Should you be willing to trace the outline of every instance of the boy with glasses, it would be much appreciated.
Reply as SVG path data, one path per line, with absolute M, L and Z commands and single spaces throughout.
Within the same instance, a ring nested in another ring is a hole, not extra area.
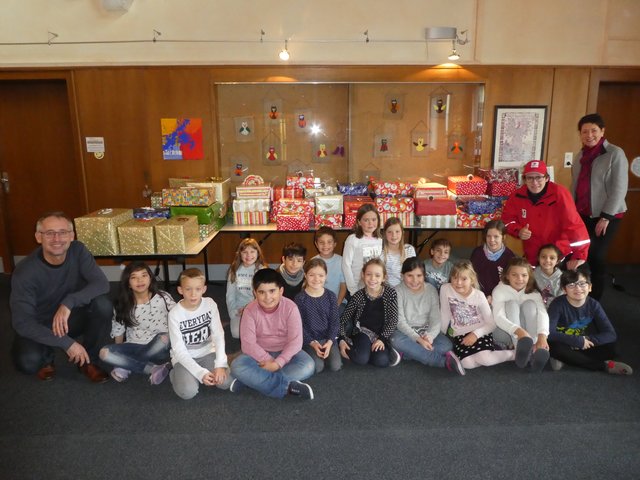
M 561 287 L 565 294 L 553 300 L 548 310 L 550 333 L 548 339 L 551 358 L 550 362 L 553 370 L 559 370 L 565 364 L 596 371 L 604 371 L 611 374 L 632 375 L 632 368 L 627 364 L 613 360 L 616 356 L 616 332 L 599 302 L 588 295 L 591 290 L 590 274 L 581 268 L 576 271 L 569 270 L 562 273 L 560 281 Z
M 108 280 L 84 245 L 75 240 L 72 221 L 61 212 L 46 213 L 37 221 L 35 237 L 40 246 L 17 265 L 12 277 L 12 289 L 10 299 L 12 323 L 16 333 L 12 349 L 12 356 L 16 368 L 24 373 L 35 374 L 42 380 L 51 380 L 55 377 L 54 348 L 62 348 L 73 363 L 94 383 L 102 383 L 109 377 L 96 363 L 101 343 L 110 327 L 113 307 L 108 295 L 110 288 Z M 82 335 L 82 342 L 75 339 Z
M 586 261 L 590 242 L 589 235 L 568 189 L 561 185 L 550 181 L 545 163 L 540 160 L 532 160 L 525 165 L 523 172 L 524 185 L 517 189 L 508 199 L 503 210 L 502 219 L 509 234 L 523 241 L 524 255 L 533 266 L 538 264 L 537 254 L 542 245 L 553 244 L 561 250 L 567 268 L 573 270 Z

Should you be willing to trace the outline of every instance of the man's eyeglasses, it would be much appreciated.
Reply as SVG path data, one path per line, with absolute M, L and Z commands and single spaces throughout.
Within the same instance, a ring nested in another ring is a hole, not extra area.
M 56 231 L 52 230 L 48 230 L 43 232 L 38 232 L 43 236 L 48 239 L 52 239 L 56 237 L 61 238 L 67 238 L 72 232 L 72 230 L 64 230 Z
M 566 285 L 566 287 L 571 289 L 578 288 L 584 288 L 588 286 L 589 284 L 589 282 L 584 281 L 580 281 L 578 282 L 573 282 Z
M 525 176 L 524 178 L 526 182 L 527 182 L 534 183 L 532 182 L 540 183 L 544 181 L 545 177 L 546 176 Z

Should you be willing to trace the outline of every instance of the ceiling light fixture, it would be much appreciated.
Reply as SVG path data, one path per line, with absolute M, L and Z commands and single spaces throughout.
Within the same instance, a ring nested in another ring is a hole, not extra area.
M 283 49 L 279 52 L 279 56 L 280 60 L 284 61 L 288 61 L 290 57 L 290 54 L 288 50 L 288 40 L 285 40 L 285 44 Z
M 427 42 L 433 42 L 452 41 L 452 49 L 451 53 L 448 57 L 448 60 L 455 61 L 460 59 L 460 54 L 457 52 L 456 45 L 464 45 L 469 43 L 467 34 L 468 30 L 464 30 L 459 33 L 465 37 L 458 36 L 457 27 L 427 27 L 425 30 L 425 38 Z
M 448 58 L 451 61 L 456 61 L 460 59 L 460 56 L 456 50 L 455 41 L 452 41 L 452 51 Z

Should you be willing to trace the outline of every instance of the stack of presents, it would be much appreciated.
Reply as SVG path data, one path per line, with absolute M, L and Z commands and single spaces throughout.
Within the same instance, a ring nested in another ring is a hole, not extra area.
M 92 254 L 97 256 L 120 255 L 186 254 L 197 244 L 225 225 L 228 199 L 230 195 L 230 180 L 221 178 L 193 179 L 171 178 L 169 182 L 169 187 L 151 195 L 151 205 L 134 209 L 124 208 L 105 208 L 75 219 L 77 238 L 84 243 Z
M 489 221 L 500 217 L 504 201 L 517 188 L 518 169 L 491 170 L 478 168 L 474 175 L 448 177 L 446 185 L 421 179 L 417 182 L 381 181 L 374 179 L 367 183 L 338 183 L 332 186 L 316 177 L 310 172 L 301 172 L 287 177 L 284 185 L 272 185 L 256 175 L 249 175 L 241 186 L 236 187 L 236 195 L 232 203 L 232 222 L 237 225 L 264 225 L 275 222 L 278 230 L 301 231 L 326 225 L 335 228 L 352 228 L 355 224 L 357 211 L 365 202 L 373 205 L 380 214 L 382 224 L 390 217 L 399 217 L 405 226 L 420 226 L 424 228 L 481 228 Z

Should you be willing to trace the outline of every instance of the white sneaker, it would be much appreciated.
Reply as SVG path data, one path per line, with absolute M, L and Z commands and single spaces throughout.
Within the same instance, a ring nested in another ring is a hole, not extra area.
M 401 356 L 399 352 L 392 347 L 389 347 L 389 353 L 390 365 L 388 366 L 392 367 L 396 366 L 399 364 L 401 360 Z
M 130 371 L 119 367 L 114 367 L 116 368 L 113 368 L 110 374 L 113 379 L 120 383 L 126 381 L 130 374 Z
M 562 369 L 564 365 L 565 364 L 561 361 L 554 358 L 550 358 L 549 361 L 551 368 L 554 371 L 558 371 Z

